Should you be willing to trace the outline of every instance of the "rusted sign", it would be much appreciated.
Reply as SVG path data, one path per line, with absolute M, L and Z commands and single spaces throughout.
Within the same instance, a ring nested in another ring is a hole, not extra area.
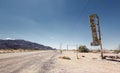
M 97 20 L 96 22 L 97 16 L 96 14 L 93 14 L 89 16 L 90 24 L 91 29 L 92 33 L 93 43 L 92 41 L 91 46 L 98 46 L 99 45 L 99 41 L 96 28 L 96 24 Z

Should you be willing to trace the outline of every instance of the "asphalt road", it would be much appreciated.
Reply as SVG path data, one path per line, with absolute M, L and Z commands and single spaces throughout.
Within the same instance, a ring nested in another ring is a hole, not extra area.
M 49 70 L 53 68 L 52 66 L 54 63 L 55 56 L 57 55 L 57 52 L 51 51 L 37 51 L 39 52 L 34 52 L 18 53 L 14 53 L 4 54 L 0 54 L 0 73 L 49 73 Z

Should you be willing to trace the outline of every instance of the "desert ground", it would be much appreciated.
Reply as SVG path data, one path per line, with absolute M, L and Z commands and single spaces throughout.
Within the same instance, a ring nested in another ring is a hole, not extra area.
M 101 60 L 100 53 L 78 53 L 79 60 L 78 58 L 77 60 L 76 53 L 72 52 L 64 52 L 60 55 L 63 56 L 67 56 L 71 58 L 71 60 L 59 59 L 56 60 L 55 63 L 54 69 L 51 70 L 50 73 L 120 73 L 120 62 L 110 61 L 105 60 Z M 119 55 L 120 57 L 120 54 Z M 85 57 L 82 57 L 83 56 Z
M 98 53 L 78 53 L 79 60 L 78 58 L 77 60 L 76 53 L 77 52 L 71 51 L 64 51 L 62 54 L 58 51 L 36 51 L 32 52 L 10 53 L 0 54 L 0 73 L 120 73 L 120 62 L 111 61 L 103 60 L 100 59 L 100 54 Z M 67 56 L 71 59 L 70 60 L 58 58 L 61 56 Z

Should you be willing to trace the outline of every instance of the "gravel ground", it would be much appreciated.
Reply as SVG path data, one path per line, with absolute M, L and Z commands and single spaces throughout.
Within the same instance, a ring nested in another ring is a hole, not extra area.
M 78 55 L 79 59 L 77 59 L 76 55 L 77 54 L 71 51 L 64 51 L 61 55 L 60 52 L 50 51 L 37 51 L 35 52 L 28 52 L 16 53 L 0 54 L 0 73 L 120 73 L 120 62 L 111 61 L 103 60 L 100 59 L 100 54 L 96 53 L 78 53 Z M 61 56 L 67 56 L 72 59 L 70 60 L 69 60 L 58 58 Z
M 76 54 L 77 53 L 71 52 L 62 52 L 64 53 L 56 57 L 58 59 L 56 59 L 54 67 L 54 69 L 53 69 L 48 73 L 120 73 L 120 62 L 110 61 L 105 60 L 101 60 L 100 55 L 101 54 L 93 53 L 79 53 L 78 56 L 79 54 L 79 59 L 77 59 Z M 71 60 L 61 59 L 58 58 L 60 56 L 67 56 L 71 58 Z M 82 57 L 83 56 L 85 57 Z
M 54 58 L 57 54 L 56 52 L 50 51 L 39 51 L 37 52 L 33 52 L 17 53 L 1 54 L 0 55 L 0 73 L 49 73 L 49 71 L 52 67 L 52 64 L 54 64 Z

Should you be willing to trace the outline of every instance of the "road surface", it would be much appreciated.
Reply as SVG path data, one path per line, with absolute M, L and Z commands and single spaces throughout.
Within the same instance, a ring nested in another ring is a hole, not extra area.
M 54 59 L 56 58 L 54 58 L 57 54 L 56 52 L 52 51 L 40 51 L 36 52 L 32 52 L 16 53 L 0 54 L 0 73 L 49 73 L 49 70 L 53 68 L 52 66 L 54 63 Z

